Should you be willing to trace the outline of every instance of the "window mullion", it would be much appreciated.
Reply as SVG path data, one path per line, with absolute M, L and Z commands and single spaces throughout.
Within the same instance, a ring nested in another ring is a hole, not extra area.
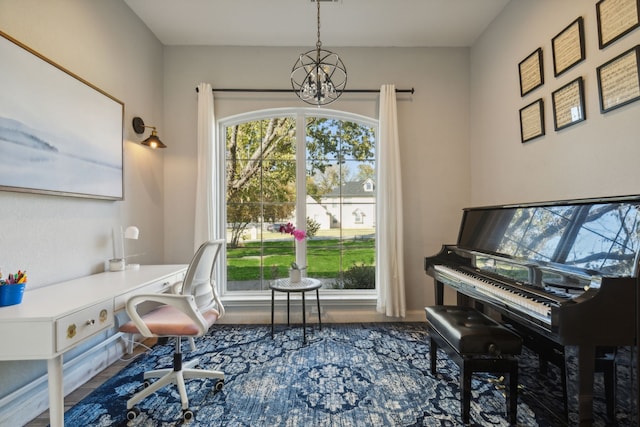
M 304 114 L 300 113 L 296 115 L 296 227 L 306 231 L 306 139 L 306 118 Z M 296 263 L 301 266 L 306 266 L 306 239 L 296 242 Z

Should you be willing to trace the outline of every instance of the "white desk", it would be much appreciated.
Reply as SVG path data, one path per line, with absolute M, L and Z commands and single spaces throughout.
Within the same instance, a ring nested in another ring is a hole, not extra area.
M 141 293 L 160 293 L 166 291 L 171 284 L 183 279 L 187 265 L 154 265 L 152 266 L 141 266 L 139 270 L 128 270 L 116 272 L 106 272 L 31 290 L 27 287 L 21 304 L 12 306 L 0 307 L 0 340 L 3 344 L 0 348 L 0 360 L 23 360 L 38 359 L 47 360 L 50 420 L 51 427 L 64 427 L 63 353 L 114 324 L 114 313 L 124 309 L 126 300 L 133 295 Z

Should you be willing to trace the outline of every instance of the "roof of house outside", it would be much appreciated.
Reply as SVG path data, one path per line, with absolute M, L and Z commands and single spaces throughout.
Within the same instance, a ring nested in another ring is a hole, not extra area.
M 372 197 L 371 191 L 365 191 L 365 184 L 368 182 L 372 182 L 371 178 L 366 180 L 352 181 L 346 182 L 341 186 L 336 187 L 331 191 L 322 196 L 323 198 L 332 197 Z

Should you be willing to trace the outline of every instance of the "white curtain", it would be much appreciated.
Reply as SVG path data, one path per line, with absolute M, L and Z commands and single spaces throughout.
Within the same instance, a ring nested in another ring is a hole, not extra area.
M 376 281 L 378 290 L 377 311 L 391 317 L 405 317 L 406 308 L 403 263 L 403 225 L 401 171 L 397 117 L 395 85 L 382 85 L 380 92 L 378 163 L 377 219 L 378 237 Z
M 216 130 L 214 112 L 214 99 L 211 85 L 207 83 L 199 83 L 198 88 L 197 146 L 197 170 L 196 193 L 194 233 L 194 252 L 204 241 L 216 239 L 215 215 L 213 201 L 218 190 L 214 185 L 215 179 L 213 170 L 216 142 Z

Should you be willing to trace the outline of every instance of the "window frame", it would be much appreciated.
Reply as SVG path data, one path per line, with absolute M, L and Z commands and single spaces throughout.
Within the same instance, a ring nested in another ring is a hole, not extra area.
M 277 108 L 257 110 L 221 118 L 216 121 L 217 136 L 216 157 L 219 163 L 212 166 L 226 171 L 226 128 L 243 122 L 262 120 L 277 117 L 290 116 L 296 120 L 296 165 L 306 164 L 306 119 L 310 116 L 355 122 L 373 128 L 376 142 L 375 158 L 377 175 L 379 159 L 378 157 L 379 125 L 378 119 L 338 110 L 322 109 L 311 107 L 300 108 Z M 235 302 L 270 301 L 271 297 L 270 292 L 262 290 L 250 291 L 227 291 L 227 273 L 226 268 L 218 268 L 216 276 L 219 293 L 222 300 L 228 302 Z M 350 290 L 338 289 L 323 289 L 323 300 L 343 301 L 348 304 L 360 304 L 369 305 L 376 300 L 378 293 L 378 282 L 375 289 Z M 220 236 L 226 236 L 226 182 L 224 177 L 219 184 L 224 187 L 223 191 L 219 191 L 219 200 L 212 200 L 214 214 L 221 219 L 215 226 Z M 306 223 L 306 197 L 297 197 L 296 202 L 296 223 Z M 296 172 L 296 182 L 304 182 L 306 178 L 306 167 L 297 167 Z M 301 241 L 297 247 L 296 258 L 306 252 L 306 241 Z M 376 242 L 375 253 L 378 258 L 378 238 L 376 229 Z M 220 255 L 226 262 L 226 249 Z M 377 195 L 377 190 L 374 185 L 373 193 Z M 298 130 L 303 130 L 299 135 Z

